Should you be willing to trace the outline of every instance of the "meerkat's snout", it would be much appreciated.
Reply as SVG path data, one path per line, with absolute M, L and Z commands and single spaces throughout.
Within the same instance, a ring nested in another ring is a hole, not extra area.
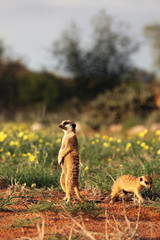
M 63 120 L 61 124 L 59 124 L 59 128 L 60 128 L 65 131 L 74 131 L 76 126 L 77 125 L 73 122 L 69 120 L 64 120 L 64 122 Z
M 61 124 L 57 125 L 59 126 L 59 128 L 63 129 L 63 125 Z
M 63 130 L 67 130 L 67 126 L 69 123 L 69 121 L 65 120 L 66 121 L 61 121 L 63 122 L 59 124 L 59 128 L 61 128 Z

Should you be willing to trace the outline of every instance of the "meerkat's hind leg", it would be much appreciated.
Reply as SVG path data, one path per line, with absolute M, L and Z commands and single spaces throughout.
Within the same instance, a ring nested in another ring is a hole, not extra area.
M 118 196 L 121 198 L 123 198 L 128 192 L 124 190 L 122 190 Z
M 113 187 L 111 194 L 111 197 L 110 204 L 113 204 L 116 199 L 118 194 L 119 194 L 120 189 L 116 187 Z
M 144 202 L 144 198 L 142 197 L 138 191 L 134 193 L 134 196 L 135 194 L 140 201 L 141 202 L 143 203 Z
M 71 185 L 71 181 L 69 176 L 66 176 L 66 196 L 67 202 L 70 202 L 71 198 L 71 191 L 72 193 Z
M 64 192 L 66 193 L 66 186 L 64 185 L 66 185 L 65 181 L 66 183 L 66 176 L 64 172 L 62 172 L 60 179 L 60 184 Z
M 80 201 L 80 202 L 84 202 L 81 196 L 80 195 L 78 186 L 75 186 L 74 189 L 75 192 L 77 197 Z

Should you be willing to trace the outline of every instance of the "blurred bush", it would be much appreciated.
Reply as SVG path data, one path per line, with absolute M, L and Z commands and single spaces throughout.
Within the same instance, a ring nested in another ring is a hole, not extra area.
M 117 123 L 124 122 L 128 118 L 135 116 L 141 119 L 146 117 L 149 112 L 155 108 L 154 98 L 153 94 L 150 89 L 150 85 L 142 83 L 136 83 L 132 84 L 122 83 L 121 85 L 117 86 L 111 91 L 107 90 L 102 94 L 98 95 L 94 100 L 92 100 L 86 108 L 87 115 L 87 119 L 86 121 L 89 126 L 97 131 L 101 126 L 106 126 L 113 123 Z
M 32 107 L 32 109 L 43 106 L 45 106 L 47 110 L 54 110 L 63 102 L 68 98 L 69 94 L 60 78 L 57 77 L 50 73 L 44 72 L 40 73 L 35 73 L 27 70 L 23 64 L 17 61 L 11 61 L 6 64 L 1 72 L 0 79 L 0 108 L 3 109 L 13 110 L 17 110 L 28 107 Z

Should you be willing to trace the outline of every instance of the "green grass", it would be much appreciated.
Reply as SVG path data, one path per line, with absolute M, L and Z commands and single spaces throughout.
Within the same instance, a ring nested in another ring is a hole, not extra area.
M 99 208 L 96 204 L 95 202 L 91 201 L 90 202 L 86 201 L 83 203 L 76 203 L 78 202 L 74 203 L 70 202 L 71 203 L 66 203 L 65 205 L 67 212 L 68 212 L 73 215 L 76 215 L 80 213 L 84 213 L 85 214 L 93 217 L 97 217 L 101 214 L 105 212 Z
M 95 187 L 105 191 L 110 191 L 114 180 L 118 177 L 125 174 L 131 174 L 138 176 L 145 174 L 150 174 L 153 178 L 153 190 L 158 196 L 160 193 L 160 185 L 159 181 L 160 171 L 160 130 L 154 133 L 150 133 L 146 130 L 133 137 L 129 137 L 124 135 L 116 137 L 95 135 L 94 136 L 82 138 L 78 136 L 80 157 L 81 158 L 80 169 L 80 188 L 90 189 Z M 0 173 L 0 178 L 10 184 L 17 182 L 22 185 L 29 187 L 33 185 L 38 188 L 47 187 L 60 190 L 59 180 L 61 171 L 57 163 L 57 157 L 60 146 L 63 133 L 59 130 L 52 129 L 52 127 L 47 128 L 37 133 L 32 133 L 27 124 L 3 123 L 0 128 L 0 160 L 1 164 Z

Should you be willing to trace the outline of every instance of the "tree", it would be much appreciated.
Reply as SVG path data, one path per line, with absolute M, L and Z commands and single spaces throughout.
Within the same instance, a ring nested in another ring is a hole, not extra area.
M 145 26 L 144 30 L 144 34 L 146 38 L 150 41 L 152 47 L 153 55 L 154 59 L 153 64 L 158 74 L 160 74 L 160 24 L 156 24 L 152 25 L 149 25 Z
M 122 32 L 122 28 L 118 30 L 114 23 L 112 18 L 105 13 L 104 11 L 100 11 L 92 20 L 92 29 L 91 43 L 86 47 L 82 46 L 79 29 L 75 24 L 72 24 L 70 28 L 64 31 L 61 36 L 60 39 L 53 44 L 53 53 L 59 61 L 59 66 L 63 67 L 64 70 L 72 74 L 76 81 L 76 85 L 78 90 L 79 90 L 80 96 L 93 96 L 98 93 L 103 91 L 107 88 L 111 88 L 118 84 L 125 79 L 132 66 L 130 59 L 130 55 L 137 49 L 137 44 L 133 43 L 131 39 Z

